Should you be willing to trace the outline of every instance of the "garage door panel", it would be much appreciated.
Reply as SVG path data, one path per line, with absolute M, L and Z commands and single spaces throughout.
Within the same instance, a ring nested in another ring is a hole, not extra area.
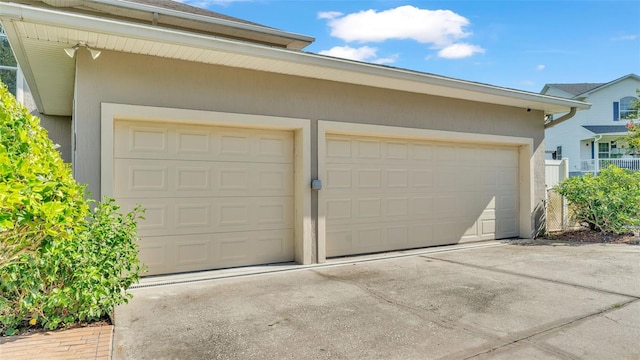
M 174 271 L 175 263 L 172 257 L 166 255 L 171 254 L 175 254 L 175 250 L 167 237 L 152 238 L 145 238 L 139 242 L 139 254 L 138 256 L 141 262 L 147 269 L 149 275 L 171 272 Z
M 333 135 L 331 139 L 327 139 L 327 151 L 326 156 L 327 162 L 338 164 L 370 164 L 393 163 L 399 163 L 414 160 L 421 160 L 432 159 L 434 155 L 434 146 L 429 144 L 409 143 L 392 139 L 386 140 L 382 140 L 374 138 L 369 138 L 365 140 L 355 140 L 347 136 Z M 442 155 L 444 160 L 450 157 L 446 155 Z
M 178 235 L 164 236 L 145 236 L 140 244 L 140 261 L 150 269 L 147 275 L 161 274 L 163 273 L 192 271 L 213 268 L 220 268 L 292 261 L 292 255 L 294 246 L 293 237 L 293 232 L 288 230 L 268 230 L 264 231 Z
M 518 157 L 516 148 L 470 144 L 445 144 L 431 141 L 407 140 L 339 135 L 327 135 L 326 150 L 326 186 L 321 196 L 325 203 L 327 256 L 335 256 L 429 246 L 496 238 L 505 234 L 517 235 L 517 217 Z
M 287 164 L 204 162 L 169 160 L 170 161 L 139 159 L 114 159 L 114 166 L 120 170 L 114 174 L 114 196 L 118 198 L 125 198 L 145 196 L 150 197 L 172 197 L 179 193 L 179 196 L 203 197 L 213 194 L 219 196 L 293 196 L 293 164 Z
M 497 194 L 497 205 L 496 209 L 500 211 L 515 212 L 517 207 L 517 197 L 511 193 L 506 194 Z
M 393 189 L 409 189 L 409 178 L 410 172 L 406 169 L 390 169 L 386 171 L 386 187 Z
M 455 161 L 459 158 L 455 147 L 451 146 L 438 145 L 434 147 L 434 159 L 437 161 L 447 162 L 451 161 Z
M 228 233 L 214 234 L 213 239 L 216 259 L 211 261 L 223 267 L 230 267 L 279 262 L 286 262 L 292 260 L 291 255 L 294 246 L 293 239 L 293 232 L 284 230 L 272 230 L 272 231 Z
M 425 223 L 421 221 L 414 221 L 409 223 L 410 229 L 409 240 L 407 248 L 415 248 L 435 245 L 434 240 L 434 227 L 432 223 Z
M 413 221 L 400 224 L 391 222 L 380 224 L 382 223 L 361 224 L 357 226 L 353 226 L 348 224 L 333 226 L 331 231 L 328 231 L 326 236 L 332 240 L 327 243 L 327 256 L 330 257 L 348 255 L 353 254 L 353 249 L 358 249 L 360 253 L 368 253 L 441 245 L 442 241 L 434 237 L 435 222 L 426 224 L 420 221 Z
M 434 224 L 434 240 L 439 244 L 447 244 L 458 243 L 468 230 L 471 224 L 466 221 L 462 220 L 448 220 L 446 221 L 440 221 Z
M 344 224 L 355 221 L 359 223 L 386 222 L 398 220 L 419 220 L 428 221 L 461 217 L 468 218 L 485 218 L 489 216 L 495 219 L 495 208 L 493 199 L 487 203 L 480 201 L 480 195 L 471 193 L 461 198 L 451 195 L 418 196 L 421 194 L 410 194 L 401 197 L 390 194 L 377 194 L 381 197 L 374 197 L 356 194 L 350 197 L 334 197 L 325 200 L 327 215 L 327 220 L 334 224 Z M 505 215 L 509 215 L 513 212 L 504 210 Z
M 293 137 L 287 132 L 259 129 L 261 130 L 165 123 L 146 123 L 142 125 L 138 122 L 119 121 L 115 131 L 114 154 L 115 158 L 133 158 L 156 159 L 238 161 L 246 161 L 249 157 L 253 162 L 286 163 L 293 163 Z
M 407 160 L 409 157 L 409 144 L 402 142 L 388 142 L 385 148 L 386 152 L 385 153 L 385 158 L 389 160 Z
M 140 206 L 144 211 L 144 219 L 138 219 L 138 235 L 144 232 L 156 230 L 163 231 L 168 225 L 169 215 L 169 211 L 165 202 L 150 201 L 146 199 L 118 199 L 118 204 L 120 207 L 122 212 L 131 212 L 136 206 Z
M 433 171 L 429 170 L 393 169 L 376 169 L 370 168 L 358 170 L 353 170 L 349 168 L 335 167 L 331 167 L 326 170 L 326 182 L 325 189 L 335 192 L 353 193 L 356 192 L 378 191 L 384 193 L 394 192 L 399 193 L 422 192 L 429 188 L 433 187 Z
M 293 229 L 293 197 L 247 197 L 245 198 L 162 198 L 154 199 L 136 198 L 118 200 L 124 211 L 129 211 L 140 203 L 145 209 L 144 219 L 139 221 L 138 231 L 141 236 L 172 235 L 217 232 L 227 232 L 257 230 Z
M 208 268 L 215 264 L 215 268 L 221 268 L 291 261 L 290 255 L 293 250 L 293 235 L 290 231 L 276 230 L 272 231 L 227 233 L 217 234 L 198 234 L 175 236 L 158 236 L 145 238 L 140 247 L 140 261 L 150 269 L 147 275 L 160 274 L 170 272 L 181 272 L 201 270 Z
M 377 168 L 364 168 L 362 169 L 355 170 L 355 184 L 358 188 L 363 189 L 380 189 L 382 184 L 382 170 Z
M 506 214 L 502 216 L 496 220 L 496 238 L 505 238 L 517 236 L 518 228 L 518 222 L 517 218 L 515 214 L 511 213 L 512 214 Z
M 479 224 L 479 236 L 486 237 L 484 236 L 489 236 L 489 237 L 493 236 L 496 232 L 496 224 L 495 219 L 481 219 Z
M 412 178 L 412 187 L 417 188 L 431 188 L 434 183 L 434 173 L 432 170 L 424 169 L 418 169 L 414 170 L 410 170 L 412 175 L 411 180 Z
M 338 168 L 334 167 L 326 170 L 326 183 L 325 188 L 329 190 L 336 190 L 343 189 L 349 191 L 352 187 L 352 170 L 349 168 Z
M 407 197 L 391 197 L 386 199 L 384 203 L 384 212 L 388 218 L 393 218 L 398 217 L 403 218 L 408 216 L 411 214 L 410 205 L 410 199 Z

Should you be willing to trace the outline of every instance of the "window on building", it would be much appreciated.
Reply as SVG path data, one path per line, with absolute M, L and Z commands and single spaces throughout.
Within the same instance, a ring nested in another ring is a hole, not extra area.
M 638 100 L 632 96 L 621 98 L 619 108 L 620 106 L 620 111 L 619 116 L 620 120 L 624 120 L 635 119 L 638 117 L 638 110 L 635 106 Z
M 608 142 L 604 142 L 602 143 L 598 143 L 598 158 L 605 158 L 605 159 L 610 157 L 610 145 Z
M 562 158 L 562 146 L 557 146 L 556 153 L 556 158 L 557 160 L 561 160 Z
M 1 24 L 0 25 L 0 78 L 7 86 L 11 93 L 17 96 L 18 90 L 18 70 L 17 63 L 8 41 L 7 37 Z

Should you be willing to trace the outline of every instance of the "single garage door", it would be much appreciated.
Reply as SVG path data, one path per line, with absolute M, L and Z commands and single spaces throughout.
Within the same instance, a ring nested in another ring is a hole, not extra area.
M 293 132 L 146 122 L 120 121 L 115 123 L 114 144 L 114 196 L 126 210 L 140 204 L 146 209 L 145 220 L 140 221 L 139 232 L 141 239 L 140 258 L 148 267 L 148 275 L 292 261 L 294 257 L 293 226 Z
M 326 251 L 328 257 L 450 244 L 468 241 L 513 237 L 518 235 L 518 150 L 514 147 L 443 143 L 426 141 L 327 134 L 326 142 L 325 188 L 321 194 L 326 214 Z

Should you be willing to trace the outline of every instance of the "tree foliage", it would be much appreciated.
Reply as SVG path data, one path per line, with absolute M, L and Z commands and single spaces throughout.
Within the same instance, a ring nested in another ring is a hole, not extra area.
M 17 63 L 8 41 L 6 37 L 2 35 L 4 32 L 2 27 L 0 24 L 0 65 L 13 67 L 17 67 Z M 17 74 L 16 70 L 0 69 L 0 78 L 7 86 L 10 92 L 16 94 Z
M 107 199 L 90 210 L 91 201 L 84 198 L 85 187 L 75 183 L 69 165 L 65 164 L 36 117 L 31 116 L 2 85 L 0 89 L 0 335 L 11 335 L 28 326 L 36 326 L 53 329 L 80 321 L 92 321 L 109 314 L 117 305 L 127 301 L 130 296 L 125 292 L 138 278 L 141 270 L 137 256 L 137 220 L 140 216 L 140 208 L 123 215 L 112 199 Z
M 640 100 L 636 98 L 632 107 L 634 109 L 639 111 L 636 113 L 636 120 L 632 119 L 628 122 L 626 126 L 629 132 L 629 134 L 623 139 L 628 142 L 630 151 L 640 153 L 640 122 L 638 119 L 638 113 L 640 110 Z M 638 98 L 640 98 L 640 89 L 637 89 L 636 92 L 638 94 Z
M 580 177 L 571 177 L 560 183 L 557 188 L 558 193 L 566 197 L 572 208 L 575 220 L 579 222 L 588 224 L 592 230 L 618 234 L 629 232 L 631 227 L 640 226 L 640 171 L 634 171 L 619 168 L 611 164 L 597 175 L 590 174 Z

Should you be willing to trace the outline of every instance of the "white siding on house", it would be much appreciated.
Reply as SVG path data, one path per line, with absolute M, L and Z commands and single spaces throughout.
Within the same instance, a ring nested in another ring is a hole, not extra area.
M 587 94 L 584 101 L 592 104 L 591 110 L 578 111 L 574 117 L 545 131 L 545 147 L 547 151 L 555 151 L 557 146 L 562 146 L 563 157 L 569 158 L 570 164 L 570 172 L 575 172 L 581 170 L 581 159 L 591 159 L 590 139 L 587 146 L 580 141 L 593 138 L 594 134 L 582 127 L 586 125 L 625 125 L 626 121 L 613 121 L 613 102 L 617 101 L 626 96 L 637 96 L 636 89 L 640 88 L 640 80 L 631 77 L 599 89 Z M 564 92 L 552 88 L 545 94 L 559 96 Z

